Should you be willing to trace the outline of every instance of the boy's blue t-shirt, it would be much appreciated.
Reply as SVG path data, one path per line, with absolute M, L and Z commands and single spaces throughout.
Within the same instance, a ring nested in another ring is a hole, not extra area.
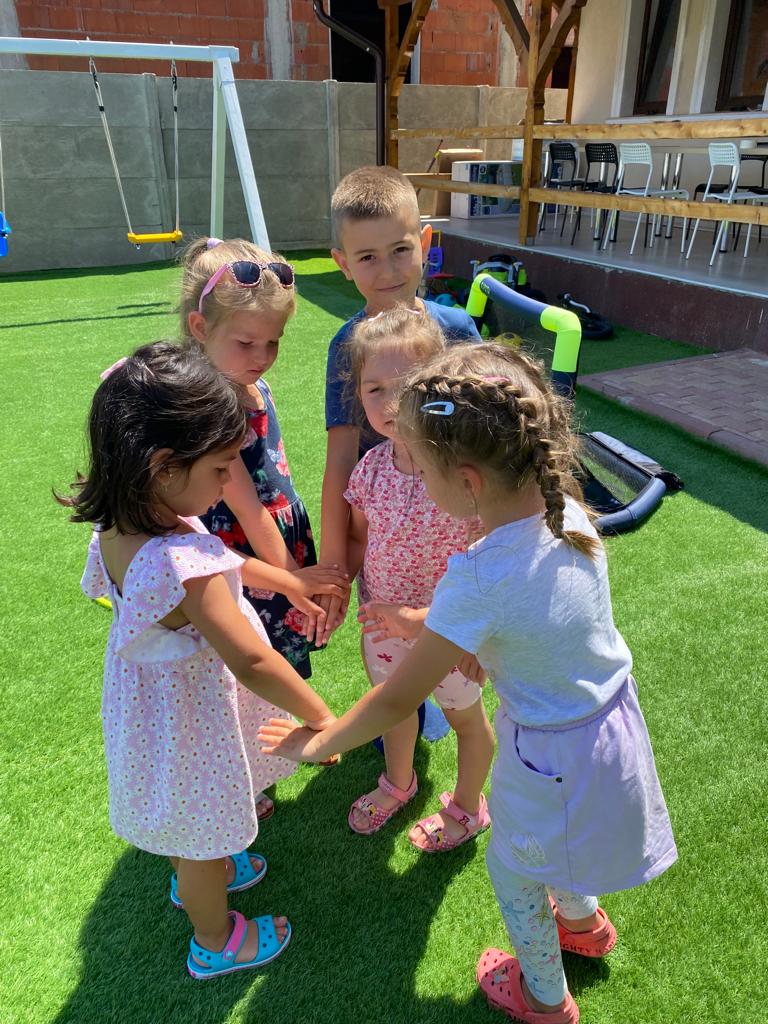
M 346 397 L 348 393 L 347 376 L 349 369 L 349 362 L 345 343 L 356 323 L 364 318 L 364 311 L 360 311 L 343 325 L 331 341 L 327 361 L 325 402 L 326 414 L 326 428 L 359 424 L 353 404 Z M 447 306 L 424 299 L 425 310 L 439 323 L 448 344 L 469 341 L 480 341 L 480 336 L 473 320 L 463 309 Z

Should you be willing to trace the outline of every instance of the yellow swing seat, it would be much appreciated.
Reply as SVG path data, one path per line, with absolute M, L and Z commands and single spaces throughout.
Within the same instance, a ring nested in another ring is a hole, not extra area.
M 183 232 L 180 230 L 175 230 L 170 232 L 139 234 L 131 232 L 127 234 L 128 241 L 135 245 L 161 243 L 177 243 L 183 239 Z

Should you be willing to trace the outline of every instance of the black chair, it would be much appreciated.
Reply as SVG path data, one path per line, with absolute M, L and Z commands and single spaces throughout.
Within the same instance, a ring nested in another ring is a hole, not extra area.
M 578 168 L 579 156 L 573 143 L 567 142 L 551 142 L 548 147 L 549 165 L 544 187 L 555 190 L 572 190 L 578 186 L 583 185 L 584 179 L 575 177 Z M 538 228 L 540 232 L 544 230 L 548 204 L 541 204 Z M 565 214 L 559 231 L 562 237 L 565 222 Z M 557 217 L 558 204 L 555 204 L 555 229 Z
M 587 191 L 605 194 L 612 194 L 616 192 L 619 162 L 617 149 L 614 143 L 585 143 L 586 167 L 585 177 L 581 187 L 582 191 Z M 582 207 L 578 209 L 571 240 L 571 246 L 575 241 L 576 234 L 580 227 Z M 590 178 L 590 172 L 593 166 L 598 167 L 598 177 Z M 595 237 L 597 241 L 600 237 L 599 230 Z M 613 170 L 608 181 L 611 166 Z

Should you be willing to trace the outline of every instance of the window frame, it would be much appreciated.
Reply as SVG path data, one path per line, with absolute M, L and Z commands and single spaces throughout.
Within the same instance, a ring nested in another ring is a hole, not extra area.
M 741 17 L 744 13 L 745 0 L 731 0 L 730 10 L 715 106 L 715 112 L 728 111 L 744 111 L 762 108 L 766 91 L 761 95 L 756 94 L 748 95 L 735 95 L 730 92 L 730 86 L 735 68 L 735 64 L 739 37 L 742 25 Z
M 651 10 L 653 0 L 645 0 L 642 32 L 641 36 L 633 106 L 633 116 L 654 115 L 666 115 L 669 98 L 669 94 L 663 100 L 641 101 L 640 97 L 643 77 L 646 66 L 646 48 L 650 26 Z M 680 21 L 683 8 L 682 3 L 680 3 L 674 43 L 672 51 L 673 59 L 673 71 L 676 50 L 679 43 L 678 35 L 680 27 Z

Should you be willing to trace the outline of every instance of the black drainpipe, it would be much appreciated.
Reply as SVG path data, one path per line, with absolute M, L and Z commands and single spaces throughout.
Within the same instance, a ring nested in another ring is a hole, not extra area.
M 313 6 L 315 15 L 322 24 L 371 55 L 375 63 L 376 105 L 376 161 L 379 166 L 386 164 L 385 115 L 385 101 L 384 56 L 382 50 L 363 36 L 325 13 L 323 0 L 313 0 Z

